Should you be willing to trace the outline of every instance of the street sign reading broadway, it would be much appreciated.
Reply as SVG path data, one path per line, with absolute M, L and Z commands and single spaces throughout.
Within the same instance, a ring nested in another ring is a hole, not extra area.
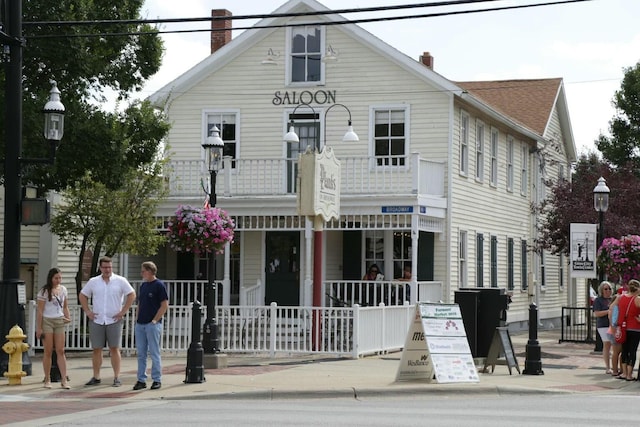
M 417 379 L 425 379 L 430 382 L 434 380 L 439 383 L 470 382 L 479 382 L 477 371 L 469 346 L 460 310 L 458 304 L 443 304 L 417 303 L 414 319 L 407 335 L 400 364 L 396 377 L 396 381 Z

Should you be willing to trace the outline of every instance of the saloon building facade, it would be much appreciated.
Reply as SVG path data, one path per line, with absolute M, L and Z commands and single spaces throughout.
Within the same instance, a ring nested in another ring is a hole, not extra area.
M 526 323 L 529 303 L 537 302 L 542 321 L 558 321 L 562 306 L 580 299 L 574 283 L 570 282 L 565 258 L 534 250 L 538 218 L 530 208 L 545 198 L 545 180 L 565 179 L 576 156 L 563 83 L 561 78 L 471 82 L 452 82 L 434 70 L 434 59 L 427 51 L 416 61 L 354 24 L 331 25 L 345 18 L 335 14 L 322 15 L 329 9 L 314 0 L 290 0 L 273 13 L 296 16 L 266 18 L 236 38 L 231 38 L 232 13 L 227 10 L 212 10 L 211 55 L 150 97 L 153 103 L 166 113 L 172 126 L 167 142 L 172 160 L 166 176 L 172 192 L 157 213 L 165 224 L 179 205 L 202 205 L 209 177 L 202 145 L 216 128 L 224 141 L 225 159 L 216 179 L 217 205 L 236 219 L 236 238 L 209 272 L 207 259 L 165 248 L 155 257 L 167 279 L 190 279 L 212 275 L 223 284 L 221 301 L 226 304 L 312 305 L 314 261 L 321 260 L 323 294 L 348 281 L 359 281 L 372 264 L 378 265 L 386 281 L 401 277 L 404 266 L 410 266 L 412 293 L 403 298 L 413 301 L 428 297 L 418 293 L 418 283 L 430 285 L 428 298 L 451 302 L 459 288 L 496 287 L 511 295 L 508 321 Z M 321 254 L 314 254 L 314 219 L 299 215 L 297 204 L 297 157 L 309 148 L 319 151 L 329 146 L 341 164 L 340 217 L 323 223 Z M 358 136 L 357 140 L 341 141 L 350 124 Z M 129 254 L 128 261 L 134 273 L 140 258 Z M 299 142 L 284 141 L 292 126 Z

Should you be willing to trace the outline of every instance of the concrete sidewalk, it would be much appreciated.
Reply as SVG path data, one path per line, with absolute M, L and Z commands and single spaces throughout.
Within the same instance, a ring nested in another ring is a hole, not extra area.
M 15 398 L 30 399 L 65 398 L 74 399 L 97 398 L 156 399 L 265 398 L 345 397 L 416 393 L 541 393 L 606 392 L 639 393 L 640 383 L 615 379 L 605 373 L 602 355 L 593 353 L 594 344 L 559 343 L 560 330 L 540 331 L 537 339 L 541 346 L 543 375 L 522 375 L 513 368 L 511 376 L 506 365 L 496 365 L 494 373 L 479 373 L 480 383 L 439 384 L 422 381 L 394 382 L 401 356 L 401 352 L 356 359 L 331 358 L 324 356 L 295 355 L 273 358 L 228 354 L 228 368 L 205 371 L 205 382 L 185 384 L 187 354 L 163 356 L 163 381 L 161 390 L 132 391 L 136 376 L 137 358 L 123 356 L 121 378 L 123 385 L 118 388 L 112 387 L 113 376 L 106 351 L 102 372 L 102 384 L 97 386 L 83 386 L 92 376 L 90 353 L 69 354 L 68 361 L 72 390 L 62 390 L 59 383 L 54 383 L 52 389 L 43 389 L 41 360 L 40 356 L 32 358 L 33 376 L 23 377 L 21 385 L 9 386 L 6 379 L 0 380 L 0 399 Z M 528 339 L 527 333 L 511 336 L 521 373 L 525 364 L 525 349 Z

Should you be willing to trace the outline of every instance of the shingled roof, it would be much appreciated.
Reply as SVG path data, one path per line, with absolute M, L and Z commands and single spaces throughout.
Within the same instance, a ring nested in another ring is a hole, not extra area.
M 548 79 L 516 80 L 488 81 L 456 82 L 460 87 L 498 111 L 510 117 L 542 136 L 553 111 L 557 96 L 562 80 L 561 78 L 552 78 Z

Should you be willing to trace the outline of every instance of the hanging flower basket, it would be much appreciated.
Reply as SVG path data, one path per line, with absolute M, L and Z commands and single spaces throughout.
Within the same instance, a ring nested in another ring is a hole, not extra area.
M 181 204 L 175 212 L 176 216 L 168 224 L 168 238 L 170 247 L 179 252 L 208 253 L 222 253 L 227 242 L 232 242 L 234 237 L 234 230 L 235 226 L 233 221 L 223 209 L 207 207 L 197 208 Z
M 601 246 L 598 250 L 597 258 L 598 268 L 602 268 L 606 274 L 609 280 L 624 285 L 631 279 L 640 279 L 640 236 L 636 235 L 623 236 L 620 240 L 613 238 L 605 238 Z

